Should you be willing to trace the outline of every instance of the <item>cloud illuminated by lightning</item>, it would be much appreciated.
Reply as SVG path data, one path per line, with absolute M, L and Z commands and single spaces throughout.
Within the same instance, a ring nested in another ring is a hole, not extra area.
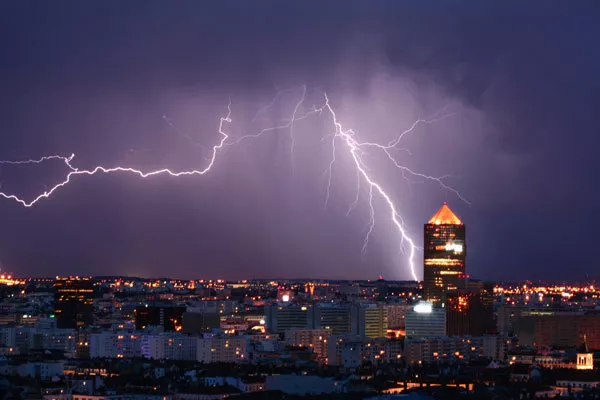
M 74 154 L 68 157 L 57 155 L 48 156 L 35 160 L 13 161 L 0 161 L 0 164 L 38 164 L 53 159 L 60 159 L 67 165 L 69 171 L 64 180 L 58 183 L 51 188 L 45 191 L 33 199 L 28 201 L 17 196 L 17 195 L 0 192 L 0 197 L 7 199 L 13 200 L 26 207 L 31 207 L 41 200 L 50 197 L 57 190 L 70 183 L 72 178 L 79 175 L 94 175 L 100 173 L 108 174 L 115 173 L 128 173 L 137 175 L 142 178 L 145 178 L 157 175 L 168 175 L 174 177 L 190 175 L 204 175 L 213 167 L 218 153 L 223 147 L 229 136 L 224 130 L 224 124 L 229 124 L 232 122 L 231 117 L 231 101 L 227 107 L 227 111 L 226 116 L 220 118 L 218 131 L 221 136 L 219 142 L 212 147 L 210 160 L 207 166 L 202 169 L 197 169 L 182 171 L 174 171 L 166 168 L 149 171 L 144 171 L 136 168 L 116 166 L 117 167 L 110 167 L 97 166 L 93 169 L 81 170 L 72 165 Z
M 411 274 L 414 280 L 418 280 L 415 265 L 415 253 L 417 248 L 416 244 L 405 229 L 404 224 L 398 211 L 390 196 L 383 188 L 367 171 L 361 156 L 363 152 L 362 147 L 367 145 L 356 140 L 355 132 L 350 129 L 344 129 L 331 105 L 327 94 L 325 94 L 325 104 L 320 110 L 327 111 L 331 115 L 335 129 L 333 136 L 332 143 L 334 157 L 329 165 L 329 186 L 331 182 L 331 170 L 335 161 L 335 142 L 340 139 L 349 152 L 357 172 L 367 184 L 369 189 L 369 198 L 370 223 L 368 232 L 365 238 L 362 251 L 366 250 L 369 238 L 374 228 L 375 222 L 375 213 L 373 201 L 374 191 L 384 200 L 388 207 L 390 218 L 400 235 L 402 242 L 406 243 L 408 248 L 408 262 Z M 367 144 L 372 145 L 378 148 L 384 148 L 387 146 L 381 146 L 374 143 Z M 328 186 L 328 194 L 330 190 Z
M 217 143 L 213 145 L 207 165 L 201 169 L 177 171 L 166 168 L 147 171 L 130 167 L 117 166 L 113 167 L 97 166 L 91 169 L 79 169 L 73 166 L 74 154 L 68 156 L 52 155 L 34 159 L 18 161 L 0 161 L 0 164 L 13 165 L 40 164 L 52 160 L 60 160 L 68 167 L 68 173 L 62 181 L 30 200 L 26 200 L 14 194 L 0 192 L 0 197 L 15 201 L 25 207 L 31 207 L 67 185 L 75 176 L 120 173 L 132 174 L 145 179 L 157 175 L 176 177 L 192 175 L 204 175 L 212 169 L 217 159 L 217 154 L 227 146 L 239 144 L 245 140 L 258 138 L 268 133 L 284 130 L 289 131 L 291 164 L 294 170 L 295 124 L 311 116 L 327 114 L 331 120 L 333 132 L 325 137 L 331 138 L 331 157 L 326 170 L 327 181 L 325 205 L 330 201 L 333 168 L 336 163 L 336 155 L 338 151 L 347 151 L 352 161 L 351 168 L 356 175 L 356 196 L 347 211 L 347 216 L 354 210 L 359 202 L 361 186 L 366 185 L 368 195 L 369 217 L 369 224 L 362 248 L 363 255 L 369 245 L 369 239 L 375 228 L 375 195 L 382 199 L 387 209 L 386 213 L 399 234 L 400 240 L 400 248 L 406 251 L 408 265 L 413 279 L 418 280 L 415 264 L 415 255 L 418 248 L 405 226 L 400 211 L 389 193 L 369 170 L 362 157 L 368 149 L 379 151 L 400 171 L 403 177 L 409 176 L 434 182 L 464 201 L 460 193 L 445 183 L 444 178 L 427 175 L 413 170 L 399 162 L 393 155 L 393 150 L 407 150 L 397 148 L 404 137 L 414 131 L 419 124 L 431 124 L 451 116 L 451 114 L 416 120 L 409 128 L 401 132 L 392 140 L 386 144 L 359 141 L 355 132 L 351 129 L 344 128 L 328 97 L 324 92 L 324 103 L 319 106 L 313 106 L 301 112 L 306 96 L 306 86 L 303 86 L 289 118 L 282 122 L 254 133 L 233 138 L 225 130 L 226 124 L 231 124 L 231 100 L 228 105 L 226 115 L 219 119 L 218 132 L 220 137 Z M 162 116 L 166 123 L 191 142 L 196 144 L 191 137 L 180 132 L 168 117 Z M 254 118 L 253 123 L 260 114 L 272 107 L 282 93 L 278 93 L 270 104 L 259 111 Z
M 389 218 L 397 230 L 400 236 L 400 247 L 407 250 L 407 260 L 413 279 L 418 280 L 415 263 L 415 254 L 418 248 L 414 240 L 408 233 L 399 211 L 391 197 L 383 187 L 369 171 L 362 157 L 368 147 L 382 151 L 395 167 L 401 171 L 403 178 L 407 175 L 436 183 L 446 190 L 451 192 L 463 201 L 468 202 L 457 190 L 446 184 L 444 180 L 447 176 L 436 177 L 415 171 L 399 162 L 391 153 L 400 143 L 405 136 L 413 132 L 419 124 L 431 124 L 452 116 L 454 114 L 435 115 L 426 119 L 419 119 L 412 123 L 409 128 L 399 133 L 395 139 L 386 144 L 381 144 L 374 142 L 364 142 L 358 141 L 356 133 L 351 129 L 344 128 L 331 104 L 328 95 L 324 93 L 325 103 L 321 106 L 314 106 L 298 117 L 298 109 L 304 101 L 306 90 L 305 86 L 300 101 L 296 104 L 292 117 L 283 124 L 265 129 L 256 134 L 241 137 L 238 141 L 250 138 L 256 138 L 268 132 L 281 129 L 289 128 L 291 133 L 295 123 L 314 114 L 328 113 L 332 120 L 334 131 L 331 135 L 331 158 L 326 170 L 327 180 L 325 205 L 330 201 L 333 168 L 337 160 L 336 156 L 338 149 L 335 142 L 340 141 L 351 156 L 357 179 L 357 188 L 356 195 L 347 212 L 348 216 L 356 206 L 359 200 L 361 180 L 368 185 L 369 225 L 363 244 L 361 252 L 365 253 L 369 243 L 369 239 L 375 227 L 375 215 L 374 194 L 379 195 L 387 205 Z M 291 140 L 293 149 L 294 138 L 292 134 Z

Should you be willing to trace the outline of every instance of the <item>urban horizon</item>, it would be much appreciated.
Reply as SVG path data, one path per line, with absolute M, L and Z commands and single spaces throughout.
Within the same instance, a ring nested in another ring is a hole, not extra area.
M 274 280 L 283 282 L 292 281 L 374 281 L 383 279 L 392 282 L 413 282 L 422 283 L 425 278 L 419 280 L 401 279 L 388 279 L 382 274 L 376 274 L 376 276 L 350 279 L 342 275 L 337 276 L 305 278 L 283 277 L 275 275 L 270 276 L 266 275 L 262 276 L 242 277 L 235 279 L 227 279 L 221 276 L 211 277 L 174 277 L 166 275 L 162 276 L 124 275 L 98 275 L 86 274 L 81 277 L 85 276 L 97 278 L 124 278 L 148 280 L 158 280 L 201 281 L 222 281 L 229 282 Z M 496 282 L 500 284 L 531 283 L 551 285 L 564 284 L 586 285 L 593 284 L 600 279 L 600 274 L 597 279 L 589 276 L 584 279 L 577 279 L 567 280 L 563 279 L 545 280 L 523 279 L 510 280 L 502 279 L 489 279 L 474 277 L 482 280 Z M 450 226 L 460 226 L 464 227 L 465 225 L 448 207 L 445 201 L 442 206 L 429 220 L 425 225 L 426 232 L 428 225 L 435 229 L 440 223 L 445 224 L 440 219 L 451 219 Z M 449 237 L 445 238 L 440 242 L 447 253 L 448 246 L 459 246 L 461 251 L 464 245 L 466 255 L 466 237 L 463 230 L 462 236 L 459 241 L 456 241 L 453 233 L 451 241 Z M 21 278 L 54 279 L 52 276 L 34 275 L 20 276 Z M 462 274 L 467 274 L 467 278 L 471 278 L 465 268 L 465 259 L 462 259 L 461 264 L 462 266 L 458 272 Z M 5 275 L 13 273 L 16 278 L 20 275 L 13 272 L 4 271 L 0 270 L 3 280 Z M 424 261 L 425 265 L 420 269 L 423 271 L 431 271 L 431 268 L 427 268 L 427 256 Z M 442 254 L 442 257 L 446 258 L 453 257 L 449 254 Z M 80 276 L 79 275 L 64 275 L 68 277 Z M 58 273 L 57 277 L 62 275 Z
M 154 281 L 169 280 L 169 281 L 204 282 L 215 282 L 219 281 L 225 283 L 258 282 L 272 281 L 279 282 L 318 282 L 322 281 L 343 282 L 376 282 L 380 280 L 395 283 L 422 283 L 422 280 L 415 281 L 409 280 L 386 279 L 382 275 L 374 278 L 350 279 L 341 277 L 307 278 L 283 278 L 274 276 L 272 277 L 258 277 L 234 279 L 214 278 L 174 278 L 167 276 L 152 276 L 116 275 L 66 275 L 44 276 L 23 276 L 16 274 L 10 273 L 11 278 L 15 280 L 25 280 L 30 279 L 52 281 L 58 278 L 89 278 L 97 280 L 106 279 L 130 279 Z M 484 279 L 469 276 L 473 279 L 481 281 L 490 282 L 500 285 L 521 285 L 525 284 L 531 286 L 565 285 L 582 286 L 595 286 L 600 279 L 594 279 L 578 281 L 574 280 L 531 280 L 527 279 L 521 280 L 502 280 Z

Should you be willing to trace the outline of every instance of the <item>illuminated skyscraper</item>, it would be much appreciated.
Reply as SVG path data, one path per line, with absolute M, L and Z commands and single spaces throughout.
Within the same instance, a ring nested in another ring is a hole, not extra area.
M 452 212 L 445 202 L 437 212 L 424 227 L 424 292 L 425 298 L 438 304 L 445 302 L 446 293 L 456 290 L 459 285 L 459 280 L 465 276 L 466 240 L 465 226 L 459 218 Z

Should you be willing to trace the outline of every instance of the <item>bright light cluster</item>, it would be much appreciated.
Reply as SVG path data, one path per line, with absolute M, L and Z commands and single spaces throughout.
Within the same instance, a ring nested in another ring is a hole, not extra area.
M 420 314 L 427 314 L 432 313 L 433 308 L 433 304 L 430 302 L 422 301 L 418 303 L 413 307 L 413 311 Z
M 458 243 L 457 243 L 450 242 L 445 245 L 445 250 L 448 251 L 452 251 L 455 253 L 462 253 L 463 251 L 463 245 Z
M 533 304 L 537 303 L 549 305 L 550 303 L 558 301 L 559 297 L 561 302 L 572 303 L 579 305 L 595 305 L 600 297 L 600 292 L 599 288 L 593 285 L 586 284 L 576 285 L 563 285 L 557 284 L 553 285 L 533 284 L 507 284 L 494 287 L 494 292 L 496 296 L 503 297 L 505 302 L 509 304 Z

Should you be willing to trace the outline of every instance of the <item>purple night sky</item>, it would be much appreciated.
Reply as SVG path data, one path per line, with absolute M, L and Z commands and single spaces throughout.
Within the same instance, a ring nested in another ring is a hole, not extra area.
M 428 175 L 442 176 L 468 200 L 468 204 L 435 183 L 405 176 L 377 153 L 364 154 L 371 172 L 389 192 L 418 246 L 422 245 L 423 225 L 445 200 L 467 226 L 467 272 L 479 279 L 598 279 L 595 232 L 600 209 L 600 191 L 596 180 L 600 129 L 600 47 L 600 4 L 596 1 L 483 2 L 469 1 L 212 1 L 75 1 L 45 2 L 9 0 L 0 2 L 0 160 L 22 160 L 50 154 L 75 154 L 74 167 L 131 166 L 141 169 L 200 169 L 207 165 L 211 147 L 219 140 L 217 126 L 231 98 L 231 138 L 252 134 L 289 118 L 306 84 L 305 110 L 322 103 L 325 91 L 345 128 L 353 128 L 361 140 L 387 143 L 417 119 L 437 113 L 448 116 L 437 122 L 417 126 L 394 154 L 405 166 Z M 321 139 L 334 130 L 329 117 L 324 114 L 311 116 L 295 124 L 293 159 L 289 129 L 271 132 L 220 151 L 209 175 L 142 179 L 129 175 L 78 176 L 68 185 L 30 209 L 0 198 L 0 264 L 17 275 L 124 275 L 238 279 L 256 277 L 365 279 L 370 278 L 411 279 L 405 256 L 399 253 L 399 238 L 380 199 L 375 200 L 375 229 L 364 257 L 360 252 L 370 222 L 366 186 L 350 215 L 346 214 L 355 197 L 356 175 L 347 152 L 340 146 L 333 172 L 330 201 L 325 205 L 331 141 Z M 0 166 L 0 190 L 31 199 L 62 179 L 68 171 L 59 161 L 37 166 Z

